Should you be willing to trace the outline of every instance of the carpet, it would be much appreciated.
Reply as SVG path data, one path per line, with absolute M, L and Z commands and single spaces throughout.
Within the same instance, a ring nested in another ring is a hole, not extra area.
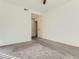
M 14 55 L 21 58 L 22 59 L 73 59 L 73 57 L 69 55 L 68 57 L 68 55 L 64 55 L 64 54 L 57 52 L 59 51 L 53 50 L 40 44 L 35 44 L 27 48 L 25 47 L 27 46 L 18 47 L 20 48 L 17 47 L 15 51 L 13 53 Z

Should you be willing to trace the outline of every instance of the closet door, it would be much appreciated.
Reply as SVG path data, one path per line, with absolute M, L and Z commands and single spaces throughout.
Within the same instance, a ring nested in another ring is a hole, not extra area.
M 7 3 L 1 2 L 0 3 L 0 46 L 5 45 L 17 43 L 29 41 L 31 40 L 31 14 L 29 10 L 25 11 L 23 10 L 25 9 L 19 6 Z

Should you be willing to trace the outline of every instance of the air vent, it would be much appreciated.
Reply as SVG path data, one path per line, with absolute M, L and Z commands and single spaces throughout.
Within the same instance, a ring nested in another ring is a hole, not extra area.
M 28 11 L 29 9 L 24 8 L 25 11 Z

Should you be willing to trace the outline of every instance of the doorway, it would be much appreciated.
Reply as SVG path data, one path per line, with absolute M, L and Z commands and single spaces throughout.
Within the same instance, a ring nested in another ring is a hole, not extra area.
M 32 40 L 34 38 L 38 38 L 38 23 L 40 15 L 34 14 L 32 14 Z

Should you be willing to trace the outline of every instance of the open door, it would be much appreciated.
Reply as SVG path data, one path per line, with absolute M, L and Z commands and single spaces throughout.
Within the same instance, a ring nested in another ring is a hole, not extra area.
M 37 16 L 33 14 L 32 15 L 32 38 L 37 38 L 38 36 L 38 27 L 37 24 L 38 26 L 38 21 L 36 20 L 37 18 Z
M 40 16 L 41 15 L 33 14 L 32 15 L 32 38 L 38 38 L 38 27 L 39 29 L 38 23 Z

